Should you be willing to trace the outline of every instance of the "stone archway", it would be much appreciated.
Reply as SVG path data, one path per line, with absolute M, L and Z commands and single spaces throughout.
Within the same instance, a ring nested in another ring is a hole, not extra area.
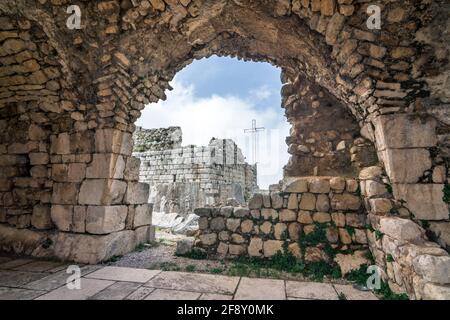
M 399 4 L 379 0 L 384 28 L 380 30 L 367 30 L 367 3 L 328 0 L 232 1 L 173 0 L 131 1 L 112 0 L 99 2 L 74 1 L 82 10 L 81 30 L 69 30 L 66 25 L 66 3 L 41 1 L 30 5 L 27 1 L 4 1 L 0 6 L 2 76 L 0 80 L 1 142 L 1 175 L 0 237 L 2 248 L 37 255 L 55 255 L 61 258 L 93 263 L 131 250 L 133 246 L 150 238 L 151 209 L 147 203 L 148 188 L 137 181 L 138 162 L 131 155 L 131 134 L 144 104 L 166 98 L 164 93 L 175 73 L 192 60 L 216 54 L 270 62 L 283 68 L 283 105 L 293 122 L 306 104 L 316 105 L 319 111 L 332 101 L 338 110 L 348 110 L 354 117 L 346 119 L 355 132 L 359 124 L 361 140 L 357 134 L 331 142 L 332 152 L 339 151 L 336 142 L 353 153 L 341 159 L 338 153 L 327 158 L 310 156 L 304 147 L 307 138 L 294 126 L 289 142 L 294 155 L 285 172 L 302 175 L 296 168 L 300 163 L 307 163 L 308 172 L 320 174 L 339 169 L 326 166 L 331 161 L 354 161 L 358 170 L 372 162 L 370 147 L 373 143 L 392 186 L 393 197 L 372 189 L 380 184 L 381 169 L 361 170 L 362 190 L 373 228 L 387 235 L 385 243 L 371 243 L 378 266 L 386 267 L 385 254 L 391 255 L 404 277 L 400 286 L 419 299 L 423 294 L 443 294 L 445 279 L 432 277 L 438 265 L 448 267 L 449 259 L 442 250 L 425 241 L 422 232 L 406 213 L 403 218 L 389 216 L 392 212 L 386 208 L 398 206 L 394 199 L 405 200 L 413 219 L 448 224 L 448 205 L 442 200 L 448 173 L 448 131 L 449 75 L 447 18 L 448 6 L 443 0 L 426 5 L 415 1 Z M 407 254 L 427 258 L 414 267 Z M 325 148 L 319 143 L 314 148 Z M 392 252 L 386 248 L 391 243 Z

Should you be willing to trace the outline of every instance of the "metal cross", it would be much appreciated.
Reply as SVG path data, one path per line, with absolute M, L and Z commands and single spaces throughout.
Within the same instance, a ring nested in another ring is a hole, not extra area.
M 253 136 L 253 159 L 256 165 L 257 161 L 258 143 L 258 132 L 263 131 L 266 129 L 263 127 L 257 127 L 256 125 L 256 121 L 254 118 L 252 121 L 252 128 L 250 129 L 244 129 L 244 133 L 251 133 Z

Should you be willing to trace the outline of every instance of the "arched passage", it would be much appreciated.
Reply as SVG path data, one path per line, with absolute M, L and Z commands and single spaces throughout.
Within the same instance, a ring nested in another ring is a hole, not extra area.
M 141 1 L 114 0 L 98 2 L 75 1 L 83 13 L 81 30 L 67 29 L 65 5 L 46 2 L 30 4 L 26 1 L 5 1 L 0 5 L 2 24 L 1 55 L 3 65 L 1 110 L 17 110 L 17 117 L 2 117 L 2 165 L 13 173 L 2 176 L 2 242 L 5 248 L 36 254 L 54 254 L 62 258 L 88 262 L 95 262 L 130 250 L 133 245 L 149 237 L 149 208 L 146 202 L 146 186 L 136 181 L 137 161 L 131 157 L 131 133 L 145 103 L 164 99 L 164 92 L 175 73 L 192 60 L 217 54 L 271 62 L 283 68 L 283 96 L 289 114 L 296 105 L 287 99 L 306 82 L 306 97 L 316 90 L 322 90 L 329 100 L 350 112 L 359 126 L 361 136 L 375 144 L 378 157 L 387 174 L 382 181 L 380 169 L 362 170 L 360 177 L 364 181 L 362 190 L 373 228 L 381 230 L 394 247 L 413 251 L 411 242 L 420 241 L 419 255 L 429 254 L 422 232 L 411 220 L 423 220 L 448 226 L 448 203 L 443 201 L 448 171 L 448 44 L 446 31 L 448 6 L 443 0 L 427 4 L 379 2 L 384 26 L 381 30 L 369 30 L 366 25 L 368 4 L 350 1 L 343 3 L 330 0 L 288 1 Z M 434 272 L 418 261 L 414 267 L 405 257 L 408 253 L 399 250 L 390 253 L 405 276 L 397 285 L 416 297 L 442 290 L 442 279 L 427 278 L 426 274 Z M 25 128 L 33 108 L 23 102 L 35 100 L 33 90 L 14 88 L 21 84 L 44 86 L 36 88 L 41 96 L 57 96 L 39 107 L 39 116 L 46 116 L 37 131 L 44 141 L 30 139 L 19 129 L 17 139 L 9 137 L 10 127 Z M 55 67 L 63 75 L 56 85 L 34 73 L 17 55 L 40 49 L 39 68 Z M 25 185 L 31 188 L 45 186 L 46 193 L 14 210 L 9 198 Z M 56 224 L 56 228 L 43 232 L 27 223 L 24 229 L 7 221 L 11 216 L 29 216 L 12 220 L 41 218 Z M 42 156 L 30 170 L 32 178 L 24 180 L 16 170 L 29 167 L 26 154 L 31 145 Z M 385 267 L 387 248 L 374 241 L 371 246 L 379 266 Z M 393 196 L 370 189 L 371 181 L 381 184 L 390 182 Z M 391 216 L 400 205 L 395 200 L 404 200 L 409 211 L 400 218 Z M 305 145 L 294 129 L 290 145 Z M 448 264 L 448 256 L 437 247 L 433 253 Z M 49 59 L 46 51 L 55 51 L 55 60 Z M 351 149 L 357 152 L 364 144 Z M 407 241 L 401 247 L 396 241 Z M 28 150 L 18 150 L 26 144 Z M 43 34 L 42 41 L 35 34 Z

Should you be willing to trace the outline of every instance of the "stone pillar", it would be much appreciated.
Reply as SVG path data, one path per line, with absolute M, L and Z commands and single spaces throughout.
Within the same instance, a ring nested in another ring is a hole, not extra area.
M 417 220 L 445 220 L 449 218 L 449 209 L 447 204 L 442 200 L 445 180 L 445 173 L 439 176 L 435 175 L 430 179 L 426 177 L 436 166 L 432 156 L 433 150 L 437 145 L 436 127 L 438 122 L 433 118 L 428 116 L 424 118 L 417 114 L 394 114 L 390 115 L 380 115 L 374 120 L 377 151 L 380 159 L 383 163 L 392 184 L 393 192 L 396 199 L 406 201 L 405 205 Z
M 133 144 L 131 133 L 107 128 L 94 131 L 86 131 L 82 134 L 76 133 L 62 133 L 53 137 L 51 145 L 52 159 L 52 177 L 54 181 L 52 198 L 51 217 L 59 232 L 54 240 L 54 253 L 59 258 L 87 263 L 96 263 L 107 259 L 115 255 L 121 255 L 133 250 L 137 245 L 151 240 L 151 218 L 152 206 L 148 204 L 149 186 L 138 181 L 139 162 L 130 156 Z

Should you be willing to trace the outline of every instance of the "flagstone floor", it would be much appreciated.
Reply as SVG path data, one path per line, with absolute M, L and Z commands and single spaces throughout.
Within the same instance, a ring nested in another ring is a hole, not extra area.
M 172 300 L 286 300 L 323 299 L 336 300 L 343 296 L 349 300 L 374 300 L 378 298 L 372 293 L 359 291 L 348 285 L 268 279 L 237 277 L 218 275 L 141 269 L 109 266 L 93 265 L 80 266 L 81 276 L 79 289 L 69 289 L 66 284 L 68 277 L 72 275 L 66 271 L 69 265 L 58 262 L 29 259 L 14 259 L 7 257 L 0 257 L 0 300 L 82 300 L 89 299 L 112 300 L 159 300 L 163 299 Z

